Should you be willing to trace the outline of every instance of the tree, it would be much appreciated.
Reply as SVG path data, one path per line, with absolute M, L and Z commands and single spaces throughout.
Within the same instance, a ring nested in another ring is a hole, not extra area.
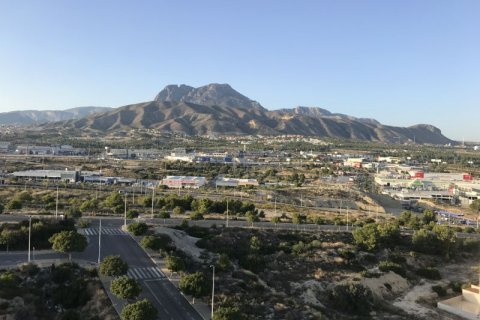
M 143 237 L 140 243 L 142 247 L 153 250 L 157 250 L 164 249 L 168 246 L 171 241 L 170 237 L 165 235 L 159 236 L 161 235 L 149 235 L 144 237 Z
M 87 238 L 83 235 L 80 234 L 75 231 L 62 231 L 55 234 L 49 238 L 49 241 L 52 245 L 52 249 L 59 252 L 68 253 L 69 255 L 69 260 L 71 260 L 71 252 L 79 252 L 84 251 L 87 246 Z
M 131 304 L 127 304 L 122 310 L 121 315 L 121 320 L 155 320 L 158 312 L 154 306 L 146 299 L 144 299 Z
M 250 251 L 255 252 L 253 253 L 258 253 L 261 249 L 261 244 L 260 239 L 256 236 L 252 236 L 250 239 Z
M 139 236 L 145 234 L 148 229 L 148 227 L 146 223 L 140 222 L 133 222 L 127 226 L 127 230 L 131 233 L 136 236 Z
M 83 215 L 82 214 L 81 210 L 76 207 L 71 207 L 66 210 L 65 214 L 67 217 L 72 219 L 79 218 Z
M 184 293 L 193 297 L 193 302 L 194 304 L 195 298 L 199 298 L 206 295 L 210 292 L 209 282 L 205 278 L 204 274 L 200 272 L 197 272 L 192 274 L 186 275 L 181 278 L 179 284 L 179 289 L 184 292 Z
M 299 225 L 297 224 L 302 224 L 304 221 L 305 219 L 306 218 L 298 213 L 294 213 L 292 216 L 292 223 L 296 224 Z
M 124 200 L 121 195 L 120 193 L 116 192 L 111 192 L 108 197 L 103 201 L 103 205 L 106 207 L 111 208 L 115 208 L 115 207 L 124 205 Z
M 197 211 L 193 211 L 192 213 L 191 211 L 190 218 L 193 220 L 203 220 L 203 214 Z
M 474 200 L 470 205 L 470 208 L 474 211 L 478 213 L 480 213 L 480 199 L 478 199 Z
M 391 248 L 395 246 L 398 242 L 400 238 L 400 231 L 397 225 L 392 223 L 387 223 L 382 225 L 375 223 L 371 223 L 359 228 L 355 229 L 352 234 L 353 234 L 354 242 L 357 246 L 364 250 L 373 251 L 380 248 L 385 247 Z
M 185 213 L 185 212 L 184 208 L 180 206 L 176 206 L 173 210 L 173 214 L 176 215 L 180 215 Z
M 142 289 L 141 285 L 137 281 L 126 276 L 120 276 L 112 281 L 111 285 L 110 290 L 113 294 L 120 298 L 129 300 L 134 299 L 139 295 Z
M 248 211 L 245 216 L 248 222 L 251 223 L 252 228 L 255 221 L 256 222 L 260 221 L 259 217 L 252 211 Z
M 127 274 L 128 268 L 128 264 L 121 259 L 120 256 L 106 256 L 100 264 L 100 268 L 99 269 L 100 273 L 106 276 L 111 276 L 116 277 Z
M 138 217 L 139 215 L 139 214 L 136 210 L 132 209 L 129 209 L 127 212 L 127 218 L 130 219 L 134 219 Z
M 20 210 L 22 207 L 22 202 L 20 200 L 13 198 L 6 204 L 6 209 L 11 210 Z
M 0 202 L 0 213 L 1 215 L 4 211 L 4 207 L 3 203 Z
M 160 217 L 158 218 L 166 219 L 170 218 L 170 214 L 169 212 L 165 210 L 161 210 L 158 216 Z
M 431 222 L 436 222 L 436 217 L 435 213 L 428 209 L 425 209 L 423 213 L 422 220 L 422 221 L 424 225 L 428 225 Z
M 342 284 L 336 285 L 330 293 L 330 300 L 337 310 L 341 310 L 342 312 L 346 312 L 352 314 L 367 315 L 372 309 L 374 304 L 374 300 L 372 292 L 366 287 L 359 283 L 346 283 Z
M 98 200 L 92 199 L 88 200 L 87 200 L 82 203 L 79 208 L 81 212 L 93 212 L 97 210 L 98 208 Z
M 239 308 L 235 307 L 217 307 L 215 311 L 213 316 L 213 320 L 240 320 L 244 319 L 244 318 L 241 313 Z
M 185 270 L 185 263 L 182 258 L 179 257 L 174 255 L 168 255 L 166 259 L 166 267 L 172 272 L 179 272 Z
M 223 253 L 223 254 L 220 255 L 217 261 L 217 268 L 222 271 L 225 271 L 229 269 L 231 265 L 230 259 L 229 259 L 228 255 L 227 255 Z

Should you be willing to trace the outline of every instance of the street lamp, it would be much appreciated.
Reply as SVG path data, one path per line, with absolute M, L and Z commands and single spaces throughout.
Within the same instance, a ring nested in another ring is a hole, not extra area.
M 28 243 L 28 262 L 32 261 L 31 260 L 31 250 L 30 252 L 31 248 L 31 223 L 32 219 L 30 215 L 29 220 L 29 226 Z
M 215 265 L 210 265 L 213 271 L 212 280 L 212 291 L 211 308 L 211 317 L 213 320 L 214 310 L 214 301 L 215 283 Z
M 125 191 L 125 195 L 124 199 L 125 197 L 124 210 L 124 226 L 126 229 L 127 223 L 127 194 Z
M 102 221 L 100 218 L 99 223 L 99 237 L 98 241 L 99 245 L 98 254 L 98 264 L 100 264 L 101 260 L 101 241 L 102 225 Z

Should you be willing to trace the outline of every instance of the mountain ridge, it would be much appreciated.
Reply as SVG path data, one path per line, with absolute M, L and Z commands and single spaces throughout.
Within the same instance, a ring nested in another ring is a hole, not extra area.
M 331 138 L 349 139 L 365 141 L 400 142 L 410 142 L 434 144 L 446 144 L 454 142 L 442 134 L 441 130 L 431 125 L 419 124 L 408 127 L 399 127 L 384 125 L 374 119 L 359 118 L 338 113 L 333 113 L 326 109 L 315 107 L 305 107 L 301 106 L 290 109 L 267 110 L 258 103 L 234 90 L 230 85 L 216 83 L 196 88 L 186 85 L 168 85 L 157 94 L 154 100 L 120 107 L 98 114 L 94 114 L 81 119 L 75 119 L 47 125 L 51 128 L 79 130 L 86 133 L 105 134 L 134 129 L 152 129 L 164 132 L 182 132 L 189 135 L 274 135 L 293 134 Z
M 111 110 L 109 107 L 101 107 L 88 106 L 84 107 L 78 107 L 61 110 L 24 110 L 5 112 L 0 113 L 0 125 L 26 125 L 37 124 L 83 118 L 95 113 L 99 113 Z

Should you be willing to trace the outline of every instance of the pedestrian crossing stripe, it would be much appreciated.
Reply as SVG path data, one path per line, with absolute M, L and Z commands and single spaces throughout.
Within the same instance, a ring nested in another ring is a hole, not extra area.
M 102 235 L 127 235 L 129 234 L 125 231 L 117 228 L 102 228 Z M 86 228 L 85 230 L 84 228 L 84 233 L 88 236 L 98 235 L 98 228 Z
M 127 276 L 134 279 L 161 279 L 165 278 L 165 276 L 162 271 L 161 271 L 156 267 L 148 267 L 146 268 L 130 268 L 127 273 Z

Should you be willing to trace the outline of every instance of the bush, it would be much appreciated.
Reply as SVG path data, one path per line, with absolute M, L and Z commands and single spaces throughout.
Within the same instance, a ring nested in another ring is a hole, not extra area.
M 213 320 L 240 320 L 244 319 L 244 318 L 241 313 L 239 308 L 235 307 L 217 307 L 215 311 L 213 316 Z
M 171 255 L 169 255 L 166 259 L 166 268 L 173 272 L 177 272 L 184 271 L 185 269 L 185 263 L 183 259 L 177 256 Z
M 400 231 L 397 225 L 392 223 L 386 223 L 382 225 L 374 223 L 355 229 L 353 232 L 354 243 L 360 248 L 365 250 L 372 251 L 382 248 L 393 248 L 399 242 L 400 238 Z
M 185 212 L 184 208 L 180 207 L 181 206 L 176 206 L 173 210 L 173 214 L 176 215 L 180 215 L 185 213 Z
M 89 227 L 91 223 L 90 220 L 84 219 L 78 219 L 77 222 L 79 228 L 87 228 Z
M 407 276 L 406 275 L 406 272 L 404 268 L 399 264 L 391 261 L 381 261 L 378 266 L 380 271 L 384 272 L 388 272 L 390 271 L 394 272 L 403 277 Z
M 76 207 L 69 207 L 65 212 L 65 216 L 72 219 L 79 218 L 82 216 L 82 212 Z
M 348 283 L 336 285 L 330 293 L 330 300 L 335 308 L 340 311 L 350 314 L 354 314 L 365 315 L 369 313 L 372 309 L 374 304 L 373 295 L 371 291 L 366 287 L 361 284 L 357 283 Z
M 203 214 L 197 211 L 195 211 L 190 214 L 190 218 L 193 220 L 202 220 L 204 219 Z
M 146 223 L 140 222 L 133 222 L 127 226 L 127 230 L 131 233 L 136 236 L 139 236 L 145 234 L 148 229 L 148 227 Z
M 130 219 L 134 219 L 138 217 L 139 215 L 139 214 L 136 210 L 132 209 L 131 209 L 127 211 L 127 218 Z
M 443 286 L 439 285 L 434 285 L 436 286 L 432 286 L 432 291 L 433 291 L 440 297 L 444 297 L 447 293 L 447 291 Z
M 171 241 L 170 237 L 169 237 L 165 235 L 160 236 L 156 235 L 154 236 L 147 236 L 143 237 L 140 243 L 142 247 L 153 250 L 167 249 Z
M 100 264 L 100 268 L 99 269 L 100 273 L 106 276 L 110 276 L 117 277 L 126 274 L 128 270 L 128 264 L 121 259 L 120 256 L 106 256 Z
M 143 299 L 134 303 L 126 305 L 123 309 L 121 313 L 121 320 L 155 320 L 157 316 L 158 311 L 156 309 L 147 299 Z
M 22 202 L 19 200 L 15 199 L 11 199 L 6 205 L 5 208 L 9 210 L 18 210 L 22 209 Z
M 122 299 L 133 299 L 137 297 L 140 293 L 142 289 L 140 284 L 136 280 L 132 279 L 127 276 L 121 276 L 121 277 L 114 279 L 111 284 L 110 290 L 113 294 Z
M 416 271 L 416 274 L 420 276 L 421 277 L 432 280 L 440 280 L 441 278 L 440 272 L 439 272 L 437 268 L 431 267 L 427 267 L 425 268 L 421 268 Z
M 206 295 L 210 293 L 210 288 L 209 283 L 206 279 L 203 273 L 197 272 L 192 274 L 186 275 L 181 278 L 179 284 L 179 289 L 186 294 L 191 296 L 195 298 L 199 298 Z

